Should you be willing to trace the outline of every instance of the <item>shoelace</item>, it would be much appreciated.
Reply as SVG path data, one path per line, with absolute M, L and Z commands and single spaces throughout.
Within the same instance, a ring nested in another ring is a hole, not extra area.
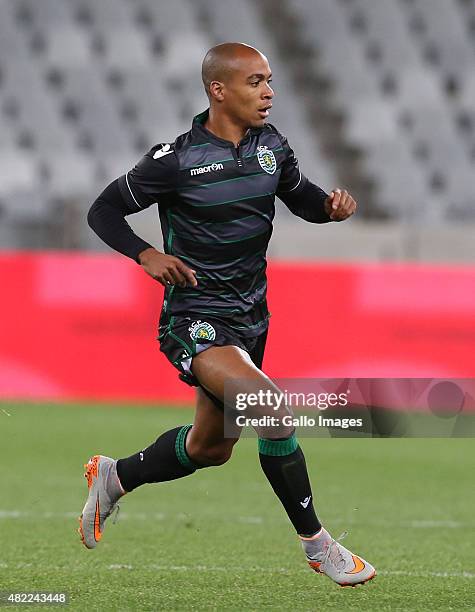
M 111 516 L 115 511 L 115 514 L 112 520 L 112 523 L 115 524 L 117 523 L 119 515 L 120 509 L 120 505 L 119 503 L 115 503 L 111 510 L 110 514 L 108 515 Z
M 323 567 L 328 561 L 338 570 L 337 561 L 329 557 L 335 544 L 339 543 L 342 540 L 348 535 L 348 531 L 344 531 L 338 538 L 332 538 L 324 553 L 320 553 L 311 558 L 312 561 L 320 562 Z M 338 551 L 339 562 L 344 561 L 342 554 Z
M 339 568 L 335 559 L 330 558 L 331 551 L 334 545 L 339 543 L 348 535 L 348 531 L 344 531 L 338 538 L 332 539 L 326 551 L 323 559 L 322 564 L 323 566 L 328 560 L 339 572 Z M 337 547 L 338 553 L 338 562 L 344 562 L 344 559 L 341 553 Z

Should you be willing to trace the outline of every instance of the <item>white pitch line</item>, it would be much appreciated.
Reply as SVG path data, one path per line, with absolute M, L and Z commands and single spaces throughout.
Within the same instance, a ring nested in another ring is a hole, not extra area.
M 264 520 L 263 517 L 257 516 L 239 516 L 238 519 L 239 522 L 249 524 L 262 524 Z
M 130 570 L 136 569 L 140 570 L 169 571 L 191 571 L 214 572 L 228 572 L 230 568 L 221 566 L 211 566 L 199 565 L 195 566 L 189 565 L 161 565 L 151 564 L 134 568 L 134 565 L 124 564 L 111 564 L 106 569 L 115 570 L 125 569 Z M 475 579 L 475 574 L 468 572 L 434 572 L 430 571 L 424 572 L 419 572 L 382 570 L 377 572 L 379 576 L 402 576 L 427 578 L 431 577 L 444 578 L 460 578 Z M 233 566 L 233 571 L 240 572 L 280 573 L 308 573 L 308 568 L 274 568 L 254 566 L 248 567 L 243 567 Z
M 449 520 L 413 520 L 408 523 L 408 527 L 417 528 L 458 528 L 463 526 L 460 522 Z
M 338 518 L 333 518 L 331 522 L 335 524 L 360 526 L 369 525 L 376 527 L 392 528 L 396 527 L 414 529 L 440 529 L 444 528 L 455 529 L 471 529 L 475 528 L 475 522 L 465 522 L 448 519 L 442 520 L 416 520 L 395 522 L 375 519 L 370 521 Z M 59 519 L 76 519 L 81 512 L 37 512 L 14 509 L 12 510 L 0 510 L 0 520 L 40 519 L 44 520 Z M 186 521 L 190 519 L 189 515 L 183 513 L 171 515 L 164 513 L 128 512 L 121 509 L 119 521 L 126 520 L 142 521 L 153 520 L 157 521 L 174 520 Z M 240 515 L 236 517 L 228 517 L 230 521 L 235 521 L 246 524 L 259 525 L 276 521 L 275 517 L 251 516 Z M 216 516 L 211 513 L 206 512 L 201 515 L 202 520 Z
M 39 512 L 15 510 L 0 510 L 0 519 L 8 520 L 9 519 L 41 519 L 45 520 L 56 519 L 69 519 L 78 518 L 80 514 L 80 511 L 70 512 Z M 138 520 L 164 520 L 168 517 L 163 513 L 134 513 L 120 512 L 120 520 L 126 520 L 131 519 L 135 521 Z M 183 519 L 186 517 L 177 517 Z
M 103 567 L 105 569 L 114 571 L 127 570 L 127 571 L 136 570 L 141 571 L 148 570 L 160 572 L 174 571 L 185 572 L 229 572 L 229 567 L 222 566 L 190 565 L 159 565 L 155 564 L 139 565 L 135 566 L 130 564 L 111 564 Z M 418 572 L 391 570 L 378 570 L 378 576 L 396 577 L 435 578 L 441 578 L 448 579 L 452 578 L 475 579 L 475 574 L 470 572 L 450 572 L 422 571 Z M 275 568 L 255 566 L 232 566 L 233 572 L 254 573 L 281 573 L 286 574 L 305 573 L 309 572 L 308 568 L 300 567 L 293 567 L 289 568 L 281 567 Z M 26 563 L 8 564 L 0 561 L 0 569 L 22 569 L 33 567 L 33 563 Z M 71 570 L 71 565 L 59 566 L 47 565 L 49 570 Z
M 378 571 L 378 575 L 389 576 L 425 577 L 450 578 L 464 578 L 473 579 L 475 578 L 475 574 L 470 572 L 430 572 L 432 571 L 424 572 L 419 572 L 399 571 L 395 570 L 391 571 L 386 571 Z

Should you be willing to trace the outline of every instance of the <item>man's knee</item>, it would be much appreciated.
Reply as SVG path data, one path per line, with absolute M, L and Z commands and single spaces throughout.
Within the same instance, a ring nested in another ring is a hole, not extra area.
M 198 443 L 191 443 L 189 447 L 187 447 L 187 452 L 191 459 L 201 465 L 212 466 L 222 465 L 228 461 L 232 454 L 233 447 L 235 442 L 231 440 L 210 446 Z

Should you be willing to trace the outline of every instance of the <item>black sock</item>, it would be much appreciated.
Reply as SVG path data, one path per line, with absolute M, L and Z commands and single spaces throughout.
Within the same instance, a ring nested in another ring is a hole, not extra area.
M 305 459 L 302 451 L 298 444 L 294 433 L 290 438 L 283 440 L 277 440 L 259 439 L 259 457 L 262 468 L 274 491 L 279 498 L 298 534 L 304 536 L 312 536 L 320 530 L 321 525 L 314 511 L 312 500 L 312 493 L 307 471 Z
M 175 428 L 164 433 L 151 445 L 143 450 L 127 458 L 119 459 L 117 463 L 117 474 L 124 490 L 131 491 L 140 485 L 177 479 L 191 474 L 200 467 L 191 460 L 186 452 L 185 444 L 187 434 L 193 425 L 186 425 Z

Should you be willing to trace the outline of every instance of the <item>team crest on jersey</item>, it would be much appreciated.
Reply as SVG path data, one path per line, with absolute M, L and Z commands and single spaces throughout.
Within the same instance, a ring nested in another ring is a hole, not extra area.
M 276 170 L 277 166 L 276 159 L 273 151 L 268 149 L 267 146 L 259 146 L 258 149 L 257 157 L 259 164 L 263 170 L 269 174 L 274 174 Z
M 190 333 L 190 337 L 194 340 L 204 340 L 213 341 L 216 337 L 216 333 L 214 327 L 210 324 L 204 321 L 198 320 L 193 322 L 189 329 Z

